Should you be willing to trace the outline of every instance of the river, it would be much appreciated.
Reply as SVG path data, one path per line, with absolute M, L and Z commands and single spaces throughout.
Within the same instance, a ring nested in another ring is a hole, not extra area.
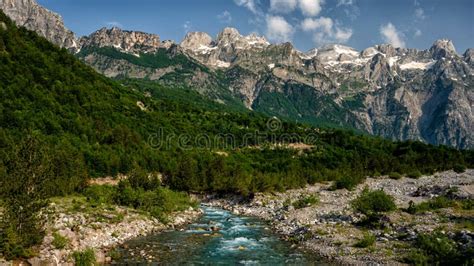
M 148 236 L 134 239 L 127 242 L 117 250 L 119 257 L 113 263 L 121 265 L 247 265 L 327 265 L 316 257 L 294 248 L 287 242 L 280 239 L 269 229 L 266 223 L 254 217 L 239 216 L 218 208 L 203 206 L 204 215 L 197 221 L 180 230 L 171 230 Z

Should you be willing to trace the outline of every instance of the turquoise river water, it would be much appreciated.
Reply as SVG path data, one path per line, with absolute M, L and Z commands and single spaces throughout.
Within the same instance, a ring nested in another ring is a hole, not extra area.
M 204 213 L 201 219 L 181 230 L 172 230 L 149 236 L 134 239 L 126 243 L 117 250 L 119 257 L 114 263 L 120 265 L 328 265 L 316 257 L 294 248 L 288 243 L 280 239 L 268 228 L 266 223 L 256 218 L 236 215 L 218 208 L 202 206 Z

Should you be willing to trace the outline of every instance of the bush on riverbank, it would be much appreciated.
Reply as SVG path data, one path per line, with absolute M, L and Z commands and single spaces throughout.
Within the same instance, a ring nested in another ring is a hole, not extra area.
M 411 214 L 421 213 L 440 209 L 452 207 L 456 207 L 463 210 L 471 210 L 474 205 L 474 200 L 470 199 L 451 199 L 445 196 L 439 196 L 428 200 L 429 201 L 422 202 L 418 204 L 415 204 L 412 202 L 409 203 L 409 207 L 405 211 Z
M 402 175 L 397 172 L 392 172 L 388 174 L 389 178 L 391 179 L 398 180 L 402 178 Z
M 376 236 L 369 232 L 365 232 L 362 239 L 361 239 L 357 242 L 354 245 L 354 247 L 362 248 L 366 248 L 374 245 L 376 240 Z
M 128 180 L 124 181 L 121 181 L 118 186 L 98 185 L 91 186 L 85 189 L 83 193 L 92 206 L 96 206 L 102 204 L 115 204 L 130 207 L 147 212 L 152 216 L 159 219 L 163 222 L 168 222 L 167 215 L 173 212 L 185 210 L 191 206 L 195 207 L 196 203 L 192 201 L 186 193 L 173 191 L 163 187 L 157 187 L 151 190 L 144 190 L 141 186 L 133 187 Z
M 77 251 L 72 254 L 72 256 L 74 260 L 76 266 L 92 266 L 96 265 L 96 259 L 94 250 L 89 248 L 83 251 Z
M 363 214 L 366 216 L 366 220 L 363 222 L 372 225 L 378 225 L 378 224 L 383 213 L 394 211 L 396 207 L 393 196 L 388 195 L 382 190 L 378 190 L 370 191 L 367 187 L 361 192 L 363 193 L 351 202 L 352 207 L 358 212 Z
M 69 243 L 69 239 L 63 236 L 57 232 L 53 232 L 52 237 L 53 235 L 53 239 L 51 244 L 57 249 L 62 249 L 66 247 Z
M 430 234 L 419 234 L 414 244 L 415 249 L 411 251 L 409 255 L 405 258 L 405 262 L 417 265 L 472 265 L 474 262 L 474 249 L 472 246 L 462 247 L 462 244 L 458 243 L 447 236 L 439 232 L 435 232 Z
M 294 202 L 292 204 L 295 209 L 299 209 L 307 207 L 309 207 L 318 203 L 319 203 L 319 199 L 318 197 L 313 195 L 309 195 Z

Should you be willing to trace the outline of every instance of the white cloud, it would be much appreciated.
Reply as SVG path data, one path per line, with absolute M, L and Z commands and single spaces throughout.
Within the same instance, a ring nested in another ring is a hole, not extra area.
M 422 31 L 420 29 L 416 29 L 414 35 L 414 37 L 420 37 L 422 35 Z
M 324 0 L 299 0 L 299 6 L 303 15 L 307 16 L 308 17 L 312 17 L 316 16 L 320 13 L 322 9 L 322 5 L 324 2 Z
M 266 34 L 269 39 L 276 42 L 282 42 L 291 41 L 292 36 L 294 32 L 294 30 L 293 26 L 286 21 L 283 17 L 279 16 L 267 16 L 266 20 L 267 24 L 267 27 Z
M 217 17 L 220 22 L 228 24 L 232 22 L 232 17 L 230 12 L 226 10 L 224 11 L 220 14 Z
M 321 17 L 316 19 L 306 18 L 300 25 L 303 31 L 312 32 L 313 34 L 313 41 L 318 45 L 322 45 L 330 43 L 345 43 L 351 38 L 353 33 L 352 29 L 339 27 L 331 18 L 325 17 Z
M 380 34 L 381 34 L 384 41 L 396 47 L 405 47 L 405 42 L 402 37 L 402 35 L 401 35 L 393 24 L 389 22 L 389 23 L 380 27 Z
M 301 24 L 301 26 L 304 31 L 314 31 L 320 29 L 321 29 L 326 32 L 331 32 L 333 26 L 333 22 L 331 18 L 323 17 L 319 17 L 321 18 L 314 19 L 310 18 L 306 18 Z
M 120 22 L 116 21 L 109 21 L 111 22 L 106 22 L 106 25 L 110 27 L 114 27 L 123 28 L 123 26 Z
M 278 13 L 289 13 L 295 10 L 297 6 L 298 2 L 298 0 L 270 0 L 270 11 Z
M 424 9 L 420 8 L 416 8 L 418 9 L 415 9 L 415 18 L 419 20 L 423 20 L 427 17 L 426 16 L 424 12 Z
M 338 0 L 337 6 L 339 7 L 340 6 L 349 6 L 354 4 L 354 0 Z
M 257 7 L 256 1 L 254 0 L 234 0 L 235 3 L 240 6 L 243 6 L 250 10 L 252 13 L 257 14 L 259 13 Z
M 352 30 L 353 29 L 345 29 L 337 27 L 335 29 L 334 39 L 338 42 L 340 43 L 344 43 L 346 42 L 351 38 L 353 33 Z

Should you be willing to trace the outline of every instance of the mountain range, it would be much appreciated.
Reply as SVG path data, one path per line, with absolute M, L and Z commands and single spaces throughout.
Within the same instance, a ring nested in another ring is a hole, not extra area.
M 205 32 L 189 32 L 180 43 L 160 39 L 159 35 L 113 28 L 103 28 L 87 36 L 77 38 L 64 25 L 60 16 L 45 9 L 32 0 L 6 0 L 0 3 L 0 8 L 19 25 L 35 31 L 55 44 L 65 48 L 104 75 L 121 80 L 138 79 L 145 82 L 164 84 L 175 89 L 189 88 L 217 102 L 234 107 L 251 110 L 291 121 L 303 122 L 319 126 L 343 127 L 395 140 L 418 140 L 437 145 L 441 144 L 463 149 L 474 147 L 474 70 L 474 49 L 469 49 L 462 54 L 458 53 L 450 40 L 438 40 L 427 50 L 397 48 L 387 44 L 378 45 L 359 51 L 343 45 L 335 44 L 313 49 L 305 53 L 297 50 L 291 43 L 271 44 L 265 38 L 254 34 L 243 37 L 235 28 L 226 28 L 214 38 Z

